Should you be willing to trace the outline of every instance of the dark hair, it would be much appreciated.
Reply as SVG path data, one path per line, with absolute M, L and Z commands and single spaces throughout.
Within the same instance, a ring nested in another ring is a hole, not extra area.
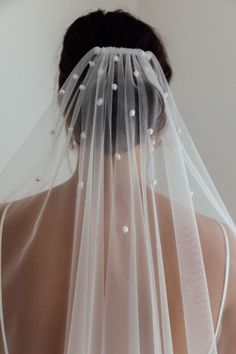
M 66 32 L 64 38 L 62 51 L 59 66 L 59 77 L 58 90 L 62 87 L 68 77 L 81 58 L 91 49 L 96 46 L 101 47 L 106 47 L 111 46 L 116 47 L 139 48 L 145 51 L 151 51 L 157 58 L 168 82 L 170 82 L 172 75 L 172 69 L 170 65 L 165 47 L 161 39 L 153 27 L 136 18 L 129 13 L 120 9 L 113 11 L 105 12 L 104 10 L 98 9 L 97 11 L 91 12 L 76 19 L 70 26 Z M 158 95 L 160 103 L 162 107 L 162 112 L 158 116 L 158 126 L 154 133 L 160 132 L 166 124 L 166 117 L 164 113 L 164 102 L 160 99 L 160 95 Z M 149 90 L 148 98 L 152 100 L 149 106 L 154 107 L 154 101 L 156 93 L 152 86 L 147 83 L 147 90 Z M 80 122 L 76 122 L 74 133 L 75 139 L 79 145 L 80 127 Z M 139 144 L 139 137 L 135 138 L 136 144 Z M 70 124 L 70 116 L 69 118 L 66 125 Z
M 172 69 L 169 62 L 166 50 L 159 36 L 156 32 L 153 27 L 136 18 L 129 13 L 120 9 L 106 13 L 104 10 L 100 9 L 80 17 L 73 22 L 68 29 L 64 37 L 63 46 L 59 67 L 59 87 L 60 89 L 73 69 L 82 57 L 92 48 L 97 46 L 101 47 L 112 46 L 116 47 L 139 48 L 147 51 L 151 51 L 157 58 L 160 64 L 168 82 L 170 82 L 172 75 Z

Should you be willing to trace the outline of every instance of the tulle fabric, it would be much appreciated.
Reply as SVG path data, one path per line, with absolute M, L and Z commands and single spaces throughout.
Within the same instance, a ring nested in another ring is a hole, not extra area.
M 134 48 L 96 47 L 88 51 L 76 66 L 50 106 L 0 176 L 0 197 L 2 216 L 5 210 L 5 220 L 2 226 L 1 253 L 2 267 L 1 271 L 2 307 L 1 319 L 2 339 L 2 353 L 17 354 L 178 354 L 217 354 L 217 343 L 199 234 L 199 220 L 219 221 L 235 232 L 235 225 L 204 166 L 179 113 L 159 62 L 153 53 Z M 175 313 L 173 303 L 181 314 L 178 325 L 183 327 L 181 350 L 175 350 Z

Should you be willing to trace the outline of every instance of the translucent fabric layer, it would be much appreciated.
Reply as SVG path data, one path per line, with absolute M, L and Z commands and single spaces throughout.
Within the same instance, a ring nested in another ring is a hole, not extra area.
M 176 106 L 169 86 L 157 58 L 151 53 L 139 49 L 108 47 L 95 47 L 88 51 L 76 66 L 48 109 L 0 176 L 1 228 L 1 312 L 2 353 L 13 354 L 218 354 L 216 326 L 221 300 L 212 305 L 202 245 L 201 232 L 209 226 L 209 230 L 219 230 L 219 223 L 235 234 L 236 228 L 200 158 Z M 207 242 L 214 242 L 214 233 L 209 232 Z

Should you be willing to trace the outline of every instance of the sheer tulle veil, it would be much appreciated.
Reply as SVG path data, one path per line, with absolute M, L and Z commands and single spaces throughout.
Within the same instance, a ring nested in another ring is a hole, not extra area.
M 96 47 L 89 50 L 77 64 L 52 102 L 0 176 L 1 228 L 1 293 L 0 310 L 3 353 L 118 354 L 174 354 L 174 342 L 172 330 L 169 284 L 171 273 L 175 272 L 178 280 L 187 354 L 217 354 L 217 344 L 199 232 L 199 219 L 211 223 L 220 223 L 235 233 L 235 225 L 201 159 L 179 112 L 160 64 L 154 54 L 140 49 L 117 47 Z M 172 253 L 168 252 L 167 243 L 172 243 Z M 209 242 L 214 242 L 214 235 L 209 235 Z

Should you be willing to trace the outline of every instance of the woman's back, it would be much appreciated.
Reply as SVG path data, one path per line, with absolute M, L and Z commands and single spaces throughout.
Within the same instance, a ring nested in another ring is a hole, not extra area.
M 59 67 L 58 91 L 47 109 L 0 177 L 0 204 L 8 207 L 2 211 L 2 260 L 1 265 L 3 301 L 0 316 L 4 354 L 186 354 L 217 354 L 215 332 L 219 328 L 217 335 L 221 354 L 231 354 L 235 345 L 232 333 L 236 320 L 234 277 L 235 269 L 235 226 L 202 161 L 178 110 L 169 85 L 172 75 L 172 69 L 163 43 L 152 27 L 129 14 L 119 10 L 106 13 L 98 10 L 75 20 L 65 34 Z M 224 311 L 221 324 L 221 307 Z
M 75 197 L 75 185 L 73 179 L 67 184 L 54 188 L 44 211 L 36 236 L 28 251 L 26 246 L 29 242 L 26 236 L 28 231 L 41 203 L 40 196 L 27 203 L 19 201 L 10 205 L 4 217 L 2 240 L 2 259 L 3 311 L 5 322 L 6 337 L 10 353 L 59 354 L 64 352 L 64 343 L 66 331 L 66 319 L 68 308 L 69 285 L 73 244 L 73 235 L 74 215 L 68 211 L 74 210 Z M 169 200 L 156 193 L 157 202 L 160 210 L 159 215 L 160 235 L 172 335 L 175 354 L 187 354 L 184 319 L 177 255 Z M 227 285 L 227 245 L 222 228 L 215 220 L 197 215 L 197 222 L 205 267 L 215 330 L 216 328 L 224 289 Z M 139 317 L 141 353 L 149 354 L 153 353 L 152 342 L 152 331 L 150 305 L 146 292 L 148 274 L 145 262 L 145 251 L 141 246 L 138 250 L 138 275 L 140 307 Z M 223 316 L 223 323 L 221 320 L 216 342 L 221 342 L 221 337 L 224 333 L 224 315 L 227 311 L 230 301 L 229 292 L 227 292 Z M 156 246 L 153 224 L 151 229 L 153 264 L 157 264 L 155 258 Z M 122 278 L 120 274 L 116 274 L 114 266 L 114 289 L 118 286 L 122 286 Z M 123 353 L 122 345 L 114 347 L 113 354 L 119 354 Z M 113 317 L 119 316 L 120 308 L 113 308 Z M 104 234 L 105 250 L 108 246 L 108 233 Z M 56 209 L 57 202 L 61 202 L 61 214 Z M 157 268 L 155 268 L 155 277 L 159 277 Z M 93 354 L 100 354 L 100 348 Z M 127 250 L 124 243 L 124 254 Z M 104 221 L 110 223 L 105 216 Z M 105 270 L 107 262 L 105 257 Z M 104 230 L 109 230 L 108 225 Z M 110 339 L 111 345 L 114 340 Z

